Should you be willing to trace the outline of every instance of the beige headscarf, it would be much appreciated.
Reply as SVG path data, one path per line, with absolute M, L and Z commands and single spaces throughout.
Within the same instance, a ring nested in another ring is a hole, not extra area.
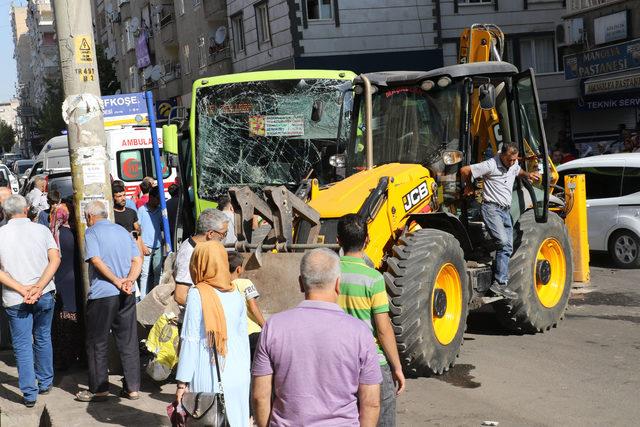
M 223 245 L 216 241 L 208 241 L 197 244 L 190 262 L 190 271 L 192 279 L 201 296 L 203 316 L 206 331 L 209 342 L 209 347 L 213 346 L 214 336 L 217 350 L 220 355 L 225 356 L 227 351 L 227 327 L 223 307 L 219 297 L 214 289 L 223 292 L 229 292 L 234 290 L 230 280 L 229 266 L 227 253 Z

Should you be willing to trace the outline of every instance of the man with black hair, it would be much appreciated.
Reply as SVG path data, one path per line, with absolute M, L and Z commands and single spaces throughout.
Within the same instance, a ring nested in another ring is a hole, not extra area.
M 140 250 L 141 256 L 145 255 L 141 236 L 141 229 L 138 220 L 137 211 L 126 206 L 127 202 L 125 186 L 123 182 L 117 180 L 112 183 L 112 193 L 114 205 L 114 222 L 127 230 L 131 234 Z
M 153 187 L 152 179 L 145 178 L 139 185 L 141 194 L 135 201 L 136 206 L 138 209 L 143 206 L 148 202 L 149 198 L 149 193 Z
M 389 315 L 389 304 L 384 279 L 381 273 L 366 264 L 364 258 L 364 250 L 368 242 L 368 230 L 366 221 L 357 214 L 349 214 L 342 217 L 338 223 L 338 240 L 344 252 L 340 260 L 341 271 L 339 304 L 346 313 L 363 321 L 371 330 L 376 340 L 378 354 L 383 380 L 381 388 L 381 405 L 378 426 L 395 426 L 395 417 L 396 397 L 404 390 L 405 381 L 399 356 L 395 336 Z
M 463 166 L 460 171 L 465 186 L 464 191 L 464 196 L 472 196 L 474 192 L 471 180 L 480 178 L 484 179 L 483 202 L 481 207 L 482 217 L 484 222 L 497 247 L 493 265 L 494 275 L 490 290 L 497 295 L 512 299 L 517 298 L 517 294 L 508 288 L 509 270 L 509 261 L 513 251 L 513 226 L 510 212 L 513 188 L 516 177 L 521 177 L 535 182 L 541 178 L 537 172 L 528 172 L 521 168 L 518 162 L 519 147 L 516 143 L 504 142 L 498 155 L 486 161 L 471 165 Z
M 61 201 L 61 196 L 58 190 L 54 190 L 47 193 L 47 201 L 49 208 L 39 211 L 37 218 L 37 222 L 49 228 L 50 224 L 50 215 L 51 213 Z
M 172 241 L 176 240 L 174 239 L 176 227 L 176 222 L 178 213 L 178 209 L 180 192 L 180 188 L 179 184 L 173 183 L 168 188 L 168 192 L 171 198 L 166 201 L 166 206 L 169 225 Z

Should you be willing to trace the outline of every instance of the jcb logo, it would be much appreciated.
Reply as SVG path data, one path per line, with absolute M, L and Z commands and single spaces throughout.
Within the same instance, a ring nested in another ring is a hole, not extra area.
M 425 199 L 429 196 L 429 191 L 426 182 L 423 182 L 408 193 L 404 196 L 402 200 L 404 204 L 405 212 L 407 212 L 410 210 L 420 202 Z

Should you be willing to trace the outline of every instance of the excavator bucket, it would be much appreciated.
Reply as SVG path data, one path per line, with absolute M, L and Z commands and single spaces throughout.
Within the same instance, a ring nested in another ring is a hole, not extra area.
M 305 252 L 285 253 L 266 252 L 261 255 L 261 266 L 255 259 L 254 253 L 241 254 L 245 257 L 245 277 L 251 280 L 256 286 L 261 296 L 259 304 L 262 311 L 266 316 L 294 307 L 305 298 L 298 282 L 300 262 Z

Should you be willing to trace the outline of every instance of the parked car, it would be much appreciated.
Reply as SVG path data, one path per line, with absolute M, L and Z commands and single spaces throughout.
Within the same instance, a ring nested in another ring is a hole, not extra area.
M 588 220 L 588 237 L 590 249 L 594 251 L 607 251 L 616 265 L 622 268 L 640 268 L 640 153 L 623 153 L 588 157 L 574 160 L 558 166 L 562 181 L 566 174 L 584 174 L 586 181 L 587 210 Z
M 60 192 L 62 199 L 73 195 L 71 172 L 69 168 L 61 169 L 54 171 L 44 171 L 39 175 L 44 177 L 46 181 L 45 193 L 52 190 L 57 190 Z M 26 196 L 33 189 L 35 182 L 35 174 L 24 184 L 20 191 L 21 195 Z
M 19 185 L 18 181 L 15 176 L 11 173 L 10 169 L 4 164 L 0 164 L 0 173 L 10 184 L 11 189 L 14 194 L 19 192 Z
M 31 169 L 35 162 L 35 160 L 31 159 L 23 159 L 15 161 L 13 167 L 13 171 L 14 175 L 18 178 L 19 184 L 22 184 L 28 175 Z
M 8 153 L 4 153 L 2 157 L 2 160 L 5 165 L 10 168 L 14 165 L 12 164 L 17 160 L 22 159 L 22 155 L 18 153 L 14 153 L 10 152 Z

